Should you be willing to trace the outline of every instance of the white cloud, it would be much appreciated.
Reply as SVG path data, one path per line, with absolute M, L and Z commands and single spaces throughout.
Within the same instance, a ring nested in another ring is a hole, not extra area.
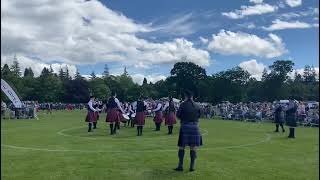
M 310 28 L 313 26 L 309 24 L 304 22 L 296 21 L 288 22 L 279 20 L 279 19 L 274 20 L 276 21 L 272 21 L 273 24 L 268 27 L 264 27 L 262 28 L 268 31 L 280 30 L 287 29 L 299 29 Z
M 253 77 L 257 79 L 257 80 L 261 80 L 261 79 L 263 72 L 264 69 L 268 67 L 266 66 L 262 63 L 259 63 L 254 59 L 246 61 L 240 63 L 239 66 L 240 67 L 245 70 L 249 72 L 251 75 L 251 77 Z
M 262 0 L 249 0 L 251 3 L 260 4 L 264 1 Z
M 276 6 L 274 6 L 264 3 L 261 4 L 257 4 L 253 6 L 241 6 L 241 8 L 242 9 L 229 12 L 224 12 L 221 14 L 229 18 L 234 19 L 238 19 L 243 18 L 247 16 L 258 15 L 274 12 L 279 8 Z
M 203 38 L 201 35 L 199 38 L 200 40 L 203 44 L 207 44 L 208 43 L 208 39 L 207 38 Z
M 303 76 L 304 72 L 304 68 L 299 68 L 301 69 L 294 69 L 292 72 L 288 73 L 288 76 L 292 79 L 294 79 L 295 75 L 295 73 L 299 74 Z M 316 79 L 319 80 L 319 67 L 314 67 L 314 69 L 316 73 Z
M 153 74 L 149 75 L 146 75 L 146 76 L 142 74 L 132 74 L 131 76 L 134 82 L 140 85 L 143 83 L 143 79 L 146 78 L 149 84 L 150 80 L 153 84 L 154 83 L 158 81 L 166 79 L 166 76 L 162 75 Z
M 301 5 L 302 4 L 302 0 L 285 0 L 286 4 L 290 6 L 291 7 L 296 7 Z
M 268 69 L 268 66 L 267 66 L 262 63 L 258 63 L 255 59 L 251 59 L 253 60 L 244 61 L 239 64 L 240 65 L 238 66 L 247 71 L 251 74 L 251 77 L 253 77 L 260 81 L 262 77 L 263 71 L 265 68 L 269 74 L 270 73 L 270 69 Z M 305 68 L 301 68 L 299 69 L 295 69 L 291 72 L 288 73 L 288 76 L 292 79 L 294 79 L 295 75 L 295 73 L 299 73 L 297 74 L 303 75 L 304 69 Z M 319 79 L 319 67 L 316 67 L 314 68 L 316 73 L 317 79 Z
M 189 13 L 181 16 L 174 17 L 173 20 L 170 21 L 164 24 L 159 25 L 152 28 L 152 31 L 159 31 L 176 35 L 189 35 L 194 33 L 195 31 L 195 24 L 192 20 L 193 13 Z
M 144 77 L 145 78 L 146 78 L 148 83 L 153 82 L 151 83 L 156 83 L 158 81 L 166 79 L 166 76 L 157 74 L 145 75 L 138 73 L 136 74 L 129 74 L 132 78 L 133 82 L 138 84 L 141 85 L 142 85 Z M 85 79 L 89 80 L 91 76 L 92 75 L 82 75 Z M 97 75 L 95 76 L 100 78 L 104 75 L 98 74 L 96 74 Z M 116 73 L 117 74 L 111 73 L 111 75 L 120 75 Z
M 129 65 L 134 65 L 140 62 L 140 67 L 145 67 L 157 64 L 172 64 L 183 59 L 197 64 L 203 66 L 209 65 L 210 56 L 207 51 L 195 48 L 193 43 L 183 38 L 178 38 L 171 41 L 154 43 L 144 39 L 137 37 L 137 33 L 144 33 L 152 31 L 151 25 L 140 24 L 122 14 L 113 11 L 105 6 L 100 2 L 96 0 L 87 1 L 79 0 L 58 1 L 54 0 L 32 0 L 28 1 L 10 0 L 3 0 L 1 8 L 1 56 L 12 56 L 16 53 L 26 57 L 36 57 L 40 59 L 45 63 L 49 63 L 53 61 L 57 61 L 69 64 L 94 64 L 100 62 L 117 62 Z
M 261 38 L 255 35 L 241 32 L 234 32 L 222 30 L 217 34 L 214 34 L 212 39 L 207 48 L 212 51 L 217 53 L 229 55 L 238 54 L 248 56 L 252 56 L 250 55 L 261 57 L 271 58 L 278 57 L 287 52 L 284 44 L 281 38 L 274 34 L 269 34 L 269 38 Z
M 69 75 L 73 77 L 74 77 L 75 74 L 77 69 L 75 65 L 68 64 L 64 63 L 53 63 L 51 64 L 43 62 L 39 60 L 33 59 L 28 57 L 17 55 L 17 60 L 20 66 L 21 71 L 22 75 L 23 75 L 25 68 L 27 68 L 31 67 L 35 76 L 36 77 L 40 76 L 41 72 L 42 71 L 44 67 L 48 68 L 52 67 L 53 71 L 58 74 L 61 67 L 65 72 L 66 68 L 67 67 L 68 67 Z M 12 65 L 14 57 L 12 56 L 2 56 L 1 63 L 2 67 L 5 64 Z

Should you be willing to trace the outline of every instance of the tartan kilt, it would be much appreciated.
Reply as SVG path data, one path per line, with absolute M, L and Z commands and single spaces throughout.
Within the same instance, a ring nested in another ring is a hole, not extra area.
M 284 123 L 285 121 L 284 117 L 283 117 L 276 115 L 275 118 L 275 123 Z
M 181 124 L 180 130 L 179 133 L 178 146 L 181 147 L 189 146 L 192 147 L 197 146 L 195 147 L 201 146 L 203 145 L 202 138 L 202 136 L 199 130 L 199 128 L 197 124 Z
M 163 119 L 162 113 L 163 112 L 159 111 L 155 113 L 154 122 L 157 123 L 162 123 Z
M 146 124 L 145 123 L 145 113 L 143 112 L 137 112 L 135 118 L 135 124 L 139 126 Z
M 297 127 L 297 124 L 295 115 L 291 116 L 293 115 L 289 115 L 287 116 L 286 117 L 286 125 L 290 127 Z
M 120 121 L 120 118 L 118 110 L 115 108 L 111 109 L 108 109 L 106 118 L 106 122 L 111 122 L 109 123 L 118 122 Z
M 99 112 L 95 112 L 96 118 L 97 122 L 98 121 L 100 116 Z
M 88 111 L 85 121 L 86 122 L 96 122 L 97 121 L 97 117 L 96 113 L 92 111 Z
M 171 112 L 165 116 L 165 125 L 172 126 L 174 124 L 176 124 L 176 116 L 174 112 Z

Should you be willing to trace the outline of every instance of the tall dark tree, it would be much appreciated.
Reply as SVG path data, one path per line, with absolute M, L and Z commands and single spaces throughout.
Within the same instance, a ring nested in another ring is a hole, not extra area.
M 34 74 L 31 67 L 27 68 L 26 68 L 24 72 L 24 77 L 34 77 Z
M 90 80 L 92 80 L 96 78 L 96 75 L 94 71 L 92 71 L 92 73 L 90 75 Z
M 51 75 L 52 73 L 53 75 L 54 71 L 51 64 L 50 63 L 49 72 Z
M 58 76 L 61 81 L 65 81 L 64 80 L 66 76 L 65 75 L 65 73 L 61 67 L 60 67 Z
M 271 101 L 283 98 L 288 98 L 289 95 L 285 85 L 285 82 L 289 79 L 288 72 L 292 72 L 294 64 L 292 61 L 288 60 L 277 60 L 279 61 L 275 61 L 271 66 L 268 67 L 272 70 L 271 71 L 270 75 L 269 73 L 266 79 L 263 83 L 262 89 L 261 89 L 263 93 L 261 94 L 264 94 L 265 100 Z
M 76 70 L 75 79 L 79 80 L 77 79 L 83 79 L 83 78 L 78 70 L 79 69 Z
M 173 68 L 170 73 L 175 82 L 176 82 L 177 86 L 176 92 L 180 95 L 181 95 L 183 90 L 186 89 L 190 89 L 194 91 L 197 97 L 198 91 L 197 86 L 201 80 L 205 79 L 206 75 L 206 73 L 205 69 L 191 62 L 177 62 L 179 63 L 175 63 Z
M 104 67 L 103 76 L 104 78 L 109 76 L 109 69 L 107 64 L 106 63 Z
M 15 76 L 20 77 L 21 75 L 21 71 L 19 63 L 17 58 L 15 54 L 14 58 L 13 63 L 11 67 L 11 70 Z
M 143 84 L 141 85 L 146 86 L 148 83 L 146 78 L 145 77 L 143 80 Z
M 50 72 L 48 68 L 44 67 L 42 71 L 41 72 L 40 77 L 48 77 L 50 74 Z
M 8 65 L 9 64 L 4 64 L 4 65 L 1 72 L 2 74 L 0 75 L 4 76 L 8 76 L 12 74 L 12 73 Z

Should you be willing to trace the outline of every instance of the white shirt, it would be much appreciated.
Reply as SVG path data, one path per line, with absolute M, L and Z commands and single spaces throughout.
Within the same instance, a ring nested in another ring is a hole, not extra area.
M 159 111 L 161 109 L 162 105 L 161 103 L 158 103 L 157 107 L 155 107 L 157 108 L 152 111 L 154 112 Z
M 93 107 L 93 100 L 90 100 L 88 103 L 89 108 L 93 111 L 96 112 L 94 111 L 98 111 L 94 108 Z
M 124 115 L 124 110 L 122 108 L 120 104 L 120 101 L 115 97 L 114 99 L 118 107 L 121 111 Z
M 136 110 L 137 108 L 137 102 L 133 104 L 133 109 Z M 147 106 L 147 103 L 144 101 L 143 100 L 144 106 Z
M 163 108 L 162 110 L 165 111 L 168 106 L 169 108 L 169 102 L 166 102 L 166 103 Z

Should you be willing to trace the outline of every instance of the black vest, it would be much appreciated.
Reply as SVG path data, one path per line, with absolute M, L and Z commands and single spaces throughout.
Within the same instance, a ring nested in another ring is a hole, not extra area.
M 115 99 L 116 98 L 112 97 L 110 98 L 109 99 L 107 104 L 107 108 L 110 109 L 117 108 L 118 107 L 116 101 L 115 103 Z
M 136 112 L 142 112 L 146 110 L 146 106 L 145 108 L 144 103 L 143 101 L 137 101 L 137 107 Z
M 176 111 L 173 101 L 169 101 L 169 107 L 168 108 L 169 112 L 175 112 Z

